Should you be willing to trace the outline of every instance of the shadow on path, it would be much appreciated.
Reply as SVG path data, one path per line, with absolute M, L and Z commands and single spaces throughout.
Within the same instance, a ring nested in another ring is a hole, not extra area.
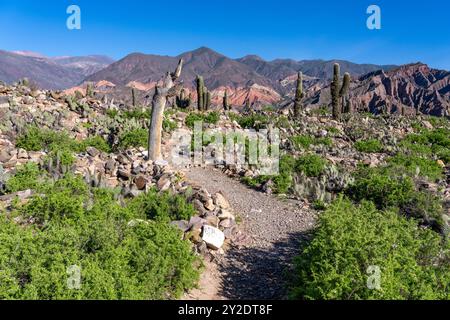
M 300 232 L 291 234 L 283 241 L 277 242 L 266 248 L 245 247 L 241 248 L 232 247 L 228 249 L 225 260 L 218 266 L 223 278 L 220 294 L 228 299 L 265 300 L 276 300 L 288 298 L 288 288 L 293 279 L 294 272 L 292 263 L 295 256 L 300 255 L 300 248 L 306 244 L 311 237 L 311 232 Z

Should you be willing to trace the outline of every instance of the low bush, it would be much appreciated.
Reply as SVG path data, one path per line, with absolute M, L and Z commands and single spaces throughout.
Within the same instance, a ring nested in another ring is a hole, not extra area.
M 295 299 L 343 299 L 347 300 L 370 299 L 450 299 L 450 285 L 449 244 L 443 244 L 439 235 L 429 230 L 417 227 L 414 221 L 408 220 L 389 210 L 383 211 L 377 210 L 373 204 L 364 202 L 357 206 L 347 200 L 340 199 L 319 216 L 318 226 L 311 241 L 305 245 L 295 262 L 297 276 L 291 291 L 291 297 Z
M 303 172 L 306 176 L 311 177 L 318 177 L 325 169 L 327 163 L 326 160 L 315 154 L 307 154 L 302 156 L 295 161 L 295 172 Z
M 417 191 L 412 178 L 405 175 L 400 167 L 381 167 L 379 168 L 362 168 L 355 173 L 355 183 L 348 187 L 345 192 L 351 199 L 358 202 L 365 201 L 372 201 L 378 209 L 382 210 L 386 209 L 395 210 L 408 217 L 414 218 L 424 225 L 430 226 L 437 231 L 442 231 L 443 224 L 442 217 L 443 210 L 441 199 L 425 191 Z
M 380 141 L 375 139 L 370 139 L 368 140 L 361 140 L 356 142 L 355 145 L 356 150 L 366 153 L 378 153 L 383 151 L 383 147 Z
M 18 167 L 15 174 L 7 181 L 6 186 L 6 192 L 10 193 L 27 190 L 28 189 L 36 189 L 40 183 L 42 179 L 42 173 L 37 164 L 30 162 Z
M 67 176 L 53 183 L 46 183 L 38 187 L 39 193 L 26 203 L 18 206 L 9 217 L 0 214 L 0 299 L 176 299 L 186 290 L 193 287 L 198 280 L 200 263 L 193 253 L 189 242 L 182 240 L 181 232 L 174 227 L 169 225 L 165 219 L 148 220 L 152 212 L 168 213 L 173 217 L 187 217 L 190 210 L 184 199 L 151 193 L 146 200 L 144 195 L 121 206 L 114 199 L 114 193 L 105 189 L 90 189 L 79 176 Z M 19 225 L 16 221 L 29 221 L 23 225 Z
M 217 124 L 220 118 L 220 114 L 216 111 L 212 111 L 212 112 L 205 113 L 201 113 L 193 112 L 189 113 L 185 119 L 185 123 L 190 129 L 194 128 L 195 121 L 196 122 L 202 122 L 210 124 Z
M 148 146 L 148 130 L 142 129 L 134 129 L 132 130 L 123 132 L 119 137 L 119 148 L 124 150 L 133 147 L 142 147 L 147 148 Z

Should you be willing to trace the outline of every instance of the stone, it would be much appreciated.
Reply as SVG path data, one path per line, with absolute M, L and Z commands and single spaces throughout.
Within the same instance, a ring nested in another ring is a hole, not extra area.
M 170 175 L 168 174 L 164 174 L 158 179 L 157 186 L 160 191 L 164 191 L 170 188 L 171 181 L 170 180 Z
M 87 146 L 86 151 L 90 156 L 95 157 L 99 155 L 100 153 L 100 151 L 94 147 L 88 147 Z
M 215 209 L 215 204 L 214 206 L 213 201 L 211 198 L 207 200 L 204 205 L 207 210 L 212 211 Z
M 116 164 L 116 162 L 112 159 L 111 159 L 107 161 L 105 165 L 105 170 L 107 174 L 112 174 L 113 170 L 114 171 Z
M 6 150 L 2 150 L 0 153 L 0 162 L 5 163 L 9 161 L 12 157 Z
M 186 239 L 194 243 L 198 243 L 202 242 L 201 233 L 201 229 L 196 229 L 194 230 L 190 230 L 190 231 L 186 233 L 185 238 Z
M 236 224 L 234 220 L 230 219 L 224 219 L 226 220 L 222 220 L 219 224 L 219 227 L 224 228 L 230 228 L 234 226 Z
M 124 169 L 119 169 L 118 172 L 118 176 L 123 179 L 126 180 L 130 179 L 131 175 L 130 172 Z
M 208 225 L 215 227 L 217 227 L 219 223 L 219 218 L 216 216 L 209 216 L 205 218 Z
M 214 203 L 219 207 L 223 209 L 227 209 L 231 206 L 230 205 L 229 203 L 221 193 L 216 193 L 214 197 Z
M 432 130 L 433 129 L 433 125 L 428 121 L 425 121 L 425 119 L 422 123 L 425 128 L 429 130 Z
M 185 220 L 180 220 L 176 221 L 172 221 L 170 224 L 176 227 L 182 231 L 183 232 L 187 232 L 189 229 L 189 222 Z
M 206 214 L 206 210 L 201 201 L 197 199 L 194 199 L 192 202 L 192 204 L 197 212 L 202 216 Z
M 197 216 L 194 216 L 190 218 L 189 223 L 189 229 L 192 230 L 201 230 L 203 226 L 206 222 L 206 220 L 201 218 Z
M 204 225 L 202 231 L 201 237 L 208 247 L 214 250 L 218 250 L 223 246 L 225 239 L 224 233 L 220 230 L 217 228 L 208 225 Z
M 440 167 L 445 168 L 445 163 L 441 160 L 437 160 L 437 163 Z
M 138 190 L 144 190 L 148 181 L 147 180 L 144 176 L 140 175 L 135 178 L 134 182 Z
M 20 159 L 27 159 L 29 158 L 28 153 L 27 151 L 21 148 L 19 148 L 17 152 L 17 158 Z
M 228 219 L 235 220 L 235 217 L 230 211 L 223 209 L 222 208 L 218 216 L 218 217 L 220 220 L 224 220 Z

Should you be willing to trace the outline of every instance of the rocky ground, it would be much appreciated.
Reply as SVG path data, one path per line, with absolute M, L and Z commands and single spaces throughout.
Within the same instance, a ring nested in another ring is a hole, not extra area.
M 185 195 L 198 213 L 189 220 L 172 221 L 174 225 L 183 231 L 184 237 L 192 242 L 193 250 L 204 257 L 206 268 L 198 288 L 185 296 L 190 299 L 281 299 L 287 297 L 288 271 L 292 264 L 292 258 L 299 254 L 301 242 L 307 239 L 319 212 L 316 207 L 317 203 L 327 205 L 352 182 L 352 173 L 360 166 L 377 167 L 386 163 L 386 159 L 400 150 L 400 141 L 419 127 L 430 130 L 449 125 L 441 121 L 432 124 L 428 118 L 419 117 L 385 116 L 374 117 L 366 114 L 347 115 L 340 121 L 331 120 L 330 116 L 306 111 L 300 120 L 292 121 L 285 115 L 272 112 L 262 113 L 252 126 L 266 125 L 279 127 L 281 132 L 281 153 L 297 159 L 309 153 L 318 156 L 326 161 L 325 169 L 318 175 L 307 175 L 302 172 L 289 173 L 292 184 L 283 192 L 278 191 L 276 178 L 259 179 L 260 173 L 257 167 L 218 164 L 207 167 L 172 168 L 166 161 L 147 161 L 145 146 L 124 146 L 120 144 L 126 133 L 147 130 L 148 119 L 136 116 L 126 117 L 118 110 L 128 106 L 92 96 L 67 96 L 61 93 L 31 89 L 24 85 L 0 86 L 0 210 L 7 210 L 16 196 L 23 201 L 34 195 L 32 189 L 6 194 L 4 189 L 6 181 L 23 165 L 32 161 L 56 177 L 70 171 L 83 176 L 91 186 L 115 188 L 120 192 L 119 200 L 135 197 L 153 187 L 162 192 Z M 66 132 L 71 140 L 80 142 L 99 136 L 111 146 L 111 150 L 102 150 L 97 146 L 89 145 L 83 150 L 74 151 L 74 162 L 66 165 L 59 157 L 49 162 L 50 150 L 26 150 L 17 146 L 19 138 L 30 125 L 55 132 Z M 442 198 L 446 217 L 450 214 L 449 164 L 433 158 L 444 170 L 444 177 L 434 181 L 417 182 L 423 188 Z M 223 130 L 246 128 L 245 118 L 235 113 L 221 113 L 215 123 L 204 124 L 207 128 Z M 189 111 L 172 110 L 166 116 L 169 126 L 190 130 L 185 121 Z M 378 140 L 383 148 L 369 152 L 356 148 L 356 141 L 364 141 L 368 139 Z M 171 152 L 170 129 L 162 136 L 165 157 Z M 241 182 L 244 178 L 253 183 L 250 187 Z M 312 141 L 303 142 L 305 136 Z
M 229 201 L 234 210 L 242 220 L 241 227 L 242 235 L 235 240 L 225 251 L 223 255 L 213 257 L 218 267 L 207 269 L 209 280 L 217 283 L 217 291 L 206 292 L 220 298 L 229 299 L 281 299 L 286 298 L 287 290 L 285 272 L 291 265 L 293 257 L 299 253 L 299 243 L 307 237 L 308 233 L 314 226 L 315 214 L 312 210 L 303 207 L 301 202 L 282 200 L 275 196 L 262 193 L 249 188 L 243 185 L 238 181 L 225 176 L 221 171 L 210 168 L 198 168 L 192 168 L 186 172 L 187 179 L 194 184 L 201 185 L 214 192 L 222 192 Z M 191 298 L 205 298 L 205 292 L 201 291 L 192 293 Z

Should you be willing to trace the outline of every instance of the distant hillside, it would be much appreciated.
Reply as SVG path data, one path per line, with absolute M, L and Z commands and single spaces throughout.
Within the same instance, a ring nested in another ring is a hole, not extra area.
M 47 89 L 62 89 L 71 87 L 83 81 L 85 77 L 105 67 L 111 63 L 112 59 L 102 56 L 70 57 L 52 58 L 46 57 L 36 53 L 23 51 L 19 52 L 11 52 L 0 50 L 0 80 L 10 84 L 23 78 L 27 78 L 41 87 Z
M 352 103 L 356 108 L 374 113 L 395 113 L 414 114 L 418 112 L 432 115 L 441 116 L 450 114 L 450 72 L 442 70 L 433 69 L 422 63 L 416 63 L 399 67 L 389 71 L 378 71 L 367 74 L 353 80 L 351 86 L 349 94 Z M 328 105 L 330 102 L 330 88 L 327 86 L 311 95 L 306 99 L 306 103 L 312 106 Z

